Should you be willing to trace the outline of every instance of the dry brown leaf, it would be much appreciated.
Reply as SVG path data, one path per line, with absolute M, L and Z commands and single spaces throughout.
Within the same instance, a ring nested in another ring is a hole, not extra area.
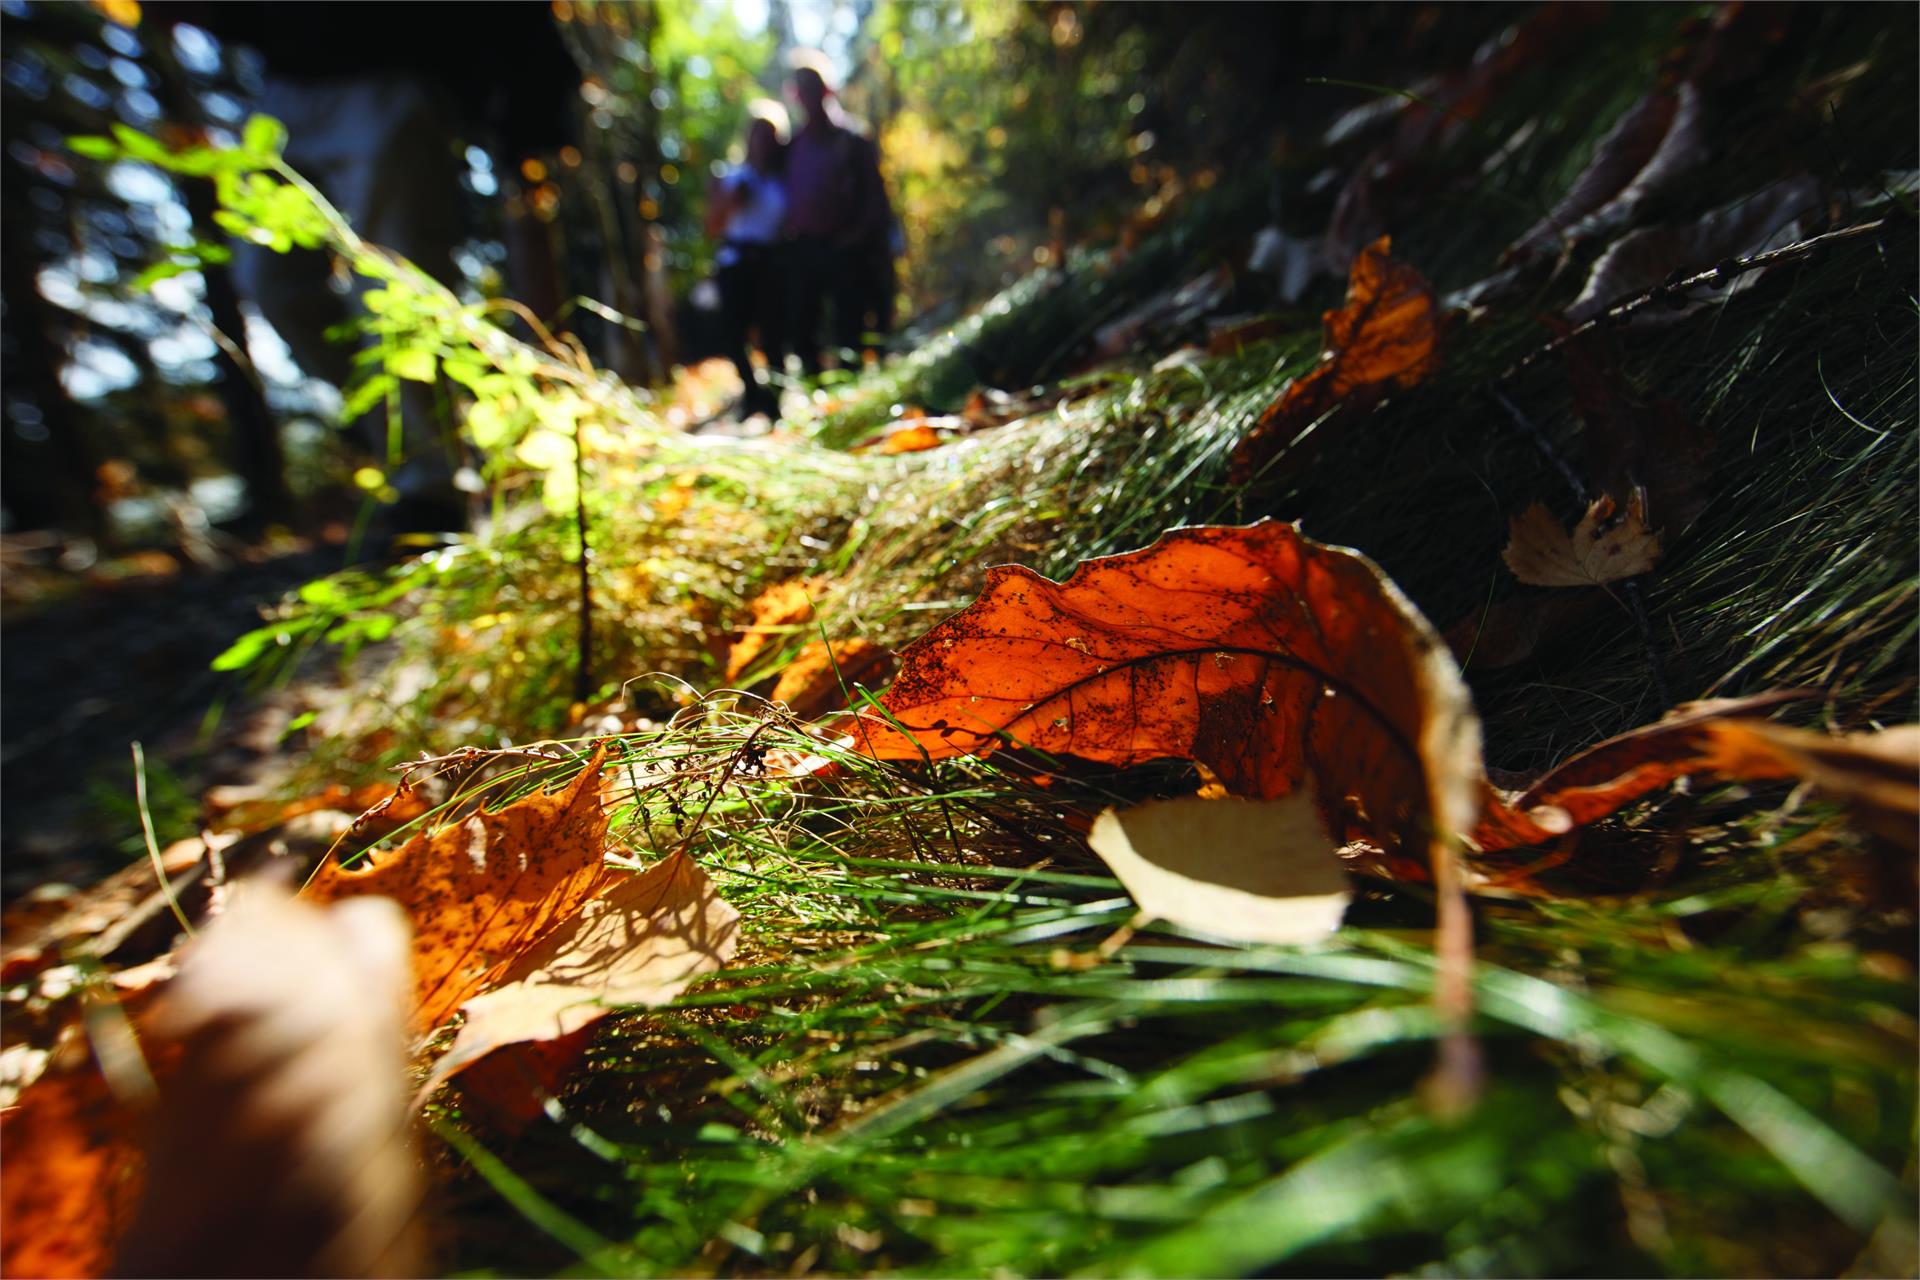
M 1592 331 L 1574 336 L 1561 347 L 1575 410 L 1583 424 L 1584 475 L 1597 493 L 1644 492 L 1648 522 L 1677 533 L 1689 526 L 1707 505 L 1707 477 L 1716 442 L 1712 431 L 1693 422 L 1672 397 L 1642 398 L 1620 374 L 1609 337 Z
M 1574 226 L 1624 191 L 1635 176 L 1645 169 L 1672 128 L 1679 98 L 1671 91 L 1655 90 L 1624 112 L 1596 145 L 1586 167 L 1550 212 L 1514 242 L 1504 255 L 1509 260 L 1542 248 L 1557 249 L 1570 240 L 1568 234 Z
M 1490 670 L 1514 665 L 1533 657 L 1538 651 L 1588 626 L 1599 612 L 1614 607 L 1602 591 L 1530 593 L 1473 611 L 1448 629 L 1444 636 L 1463 669 Z
M 882 701 L 895 722 L 864 711 L 855 723 L 856 742 L 878 758 L 908 760 L 988 753 L 1006 744 L 1119 765 L 1168 758 L 1198 760 L 1241 796 L 1270 798 L 1312 789 L 1333 840 L 1365 843 L 1424 866 L 1433 843 L 1472 825 L 1479 786 L 1479 731 L 1464 684 L 1438 636 L 1378 568 L 1355 552 L 1314 543 L 1285 523 L 1176 529 L 1145 550 L 1085 562 L 1062 584 L 1013 565 L 991 568 L 982 596 L 901 653 L 901 674 Z
M 1557 522 L 1544 505 L 1536 502 L 1511 521 L 1510 540 L 1501 557 L 1520 582 L 1547 587 L 1584 587 L 1601 585 L 1647 572 L 1657 563 L 1660 552 L 1659 535 L 1647 528 L 1642 500 L 1636 493 L 1619 516 L 1614 500 L 1605 495 L 1593 502 L 1571 534 Z
M 1351 887 L 1310 792 L 1303 791 L 1277 799 L 1261 801 L 1183 797 L 1101 812 L 1089 836 L 1089 844 L 1110 867 L 1144 913 L 1196 933 L 1252 943 L 1296 944 L 1316 941 L 1336 929 L 1351 898 Z
M 1101 359 L 1119 358 L 1133 352 L 1150 338 L 1170 340 L 1218 309 L 1232 292 L 1233 280 L 1231 267 L 1223 264 L 1216 268 L 1155 296 L 1097 330 L 1092 339 L 1094 353 Z
M 795 714 L 807 719 L 848 703 L 845 691 L 860 683 L 878 684 L 892 672 L 892 654 L 883 646 L 858 636 L 829 643 L 817 640 L 804 647 L 783 670 L 771 696 L 773 701 L 787 703 Z
M 1566 233 L 1567 239 L 1580 242 L 1612 235 L 1631 226 L 1656 198 L 1690 179 L 1711 154 L 1707 115 L 1701 93 L 1692 83 L 1679 86 L 1666 127 L 1651 155 L 1629 182 L 1602 205 L 1576 222 Z
M 1437 366 L 1438 317 L 1432 292 L 1417 270 L 1389 258 L 1390 238 L 1382 237 L 1364 248 L 1352 263 L 1346 303 L 1341 309 L 1324 313 L 1323 353 L 1316 368 L 1291 382 L 1235 449 L 1232 462 L 1233 474 L 1241 482 L 1253 477 L 1305 430 L 1333 412 L 1356 414 L 1366 411 L 1390 390 L 1415 386 Z M 1329 432 L 1329 423 L 1322 423 L 1316 434 Z
M 49 898 L 32 894 L 8 908 L 0 925 L 0 935 L 5 937 L 4 959 L 0 959 L 0 981 L 10 986 L 24 981 L 37 970 L 58 962 L 62 952 L 76 949 L 99 955 L 98 941 L 152 906 L 165 910 L 152 863 L 145 859 L 120 869 L 90 888 Z M 160 864 L 176 893 L 183 893 L 194 882 L 206 852 L 202 840 L 194 838 L 174 842 L 161 852 Z M 176 926 L 162 926 L 168 938 Z
M 416 997 L 411 1027 L 416 1036 L 428 1034 L 465 1002 L 491 987 L 519 956 L 568 919 L 610 880 L 603 862 L 608 819 L 601 800 L 603 748 L 559 793 L 538 793 L 493 813 L 483 809 L 430 833 L 424 831 L 371 866 L 345 867 L 326 861 L 301 894 L 308 902 L 325 903 L 381 893 L 396 900 L 412 922 Z
M 737 951 L 738 912 L 722 900 L 708 875 L 685 852 L 676 852 L 647 870 L 613 884 L 517 959 L 492 988 L 462 1005 L 466 1019 L 448 1053 L 435 1067 L 435 1079 L 444 1079 L 499 1048 L 522 1043 L 558 1040 L 582 1029 L 620 1006 L 653 1006 L 675 998 L 695 977 L 718 970 Z
M 153 1099 L 116 1091 L 90 1056 L 58 1064 L 26 1089 L 0 1122 L 6 1165 L 0 1181 L 0 1273 L 12 1276 L 215 1275 L 401 1275 L 421 1273 L 406 1225 L 414 1207 L 415 1167 L 405 1145 L 404 1002 L 410 997 L 404 923 L 389 903 L 368 899 L 321 912 L 257 882 L 179 955 L 180 977 L 124 1005 L 158 1092 Z
M 1577 324 L 1596 317 L 1612 305 L 1670 279 L 1705 271 L 1724 261 L 1770 251 L 1806 238 L 1804 219 L 1820 212 L 1824 201 L 1818 181 L 1803 174 L 1712 211 L 1689 224 L 1659 226 L 1632 231 L 1610 246 L 1595 262 L 1581 293 L 1566 311 L 1567 320 Z M 1679 306 L 1663 310 L 1648 307 L 1636 313 L 1631 323 L 1642 328 L 1688 314 L 1706 303 L 1682 299 Z M 1763 272 L 1746 272 L 1726 282 L 1717 297 L 1733 296 L 1757 283 Z
M 1492 35 L 1477 48 L 1468 66 L 1444 77 L 1431 91 L 1405 100 L 1396 123 L 1394 150 L 1398 157 L 1417 159 L 1449 146 L 1526 70 L 1548 64 L 1602 15 L 1598 6 L 1578 3 L 1547 3 L 1532 8 L 1522 20 Z
M 1013 394 L 987 387 L 977 387 L 969 395 L 959 415 L 970 430 L 977 431 L 1003 425 L 1032 415 L 1050 407 L 1050 403 L 1036 387 L 1031 394 Z

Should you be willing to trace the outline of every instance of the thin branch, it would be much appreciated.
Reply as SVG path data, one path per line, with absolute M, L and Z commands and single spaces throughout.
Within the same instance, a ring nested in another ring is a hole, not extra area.
M 1577 473 L 1553 445 L 1542 429 L 1534 422 L 1495 384 L 1486 387 L 1486 393 L 1529 438 L 1539 452 L 1555 469 L 1581 503 L 1586 504 L 1590 499 L 1584 483 Z
M 1809 256 L 1827 246 L 1885 228 L 1888 219 L 1882 218 L 1865 223 L 1839 228 L 1778 249 L 1727 260 L 1708 270 L 1653 286 L 1619 300 L 1599 314 L 1555 338 L 1505 370 L 1493 380 L 1496 385 L 1507 382 L 1537 362 L 1597 328 L 1622 323 L 1644 309 L 1684 295 L 1700 287 L 1722 287 L 1740 275 Z
M 589 531 L 584 464 L 584 432 L 577 421 L 574 428 L 575 457 L 573 461 L 576 490 L 576 517 L 579 542 L 577 561 L 579 604 L 579 625 L 578 652 L 574 689 L 574 702 L 585 704 L 592 688 L 592 624 L 593 604 L 590 569 Z

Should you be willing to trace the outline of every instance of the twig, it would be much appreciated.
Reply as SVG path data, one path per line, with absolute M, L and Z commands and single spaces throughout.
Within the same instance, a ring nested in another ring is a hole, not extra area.
M 562 762 L 573 758 L 561 752 L 540 750 L 537 746 L 500 748 L 486 748 L 466 746 L 441 756 L 423 756 L 419 759 L 391 766 L 392 770 L 401 774 L 398 786 L 410 788 L 416 785 L 414 776 L 419 770 L 441 766 L 448 766 L 447 772 L 453 767 L 501 759 L 525 759 L 542 762 Z M 391 798 L 381 804 L 390 803 Z
M 1546 435 L 1495 383 L 1486 387 L 1486 393 L 1530 439 L 1540 453 L 1558 472 L 1576 497 L 1583 505 L 1591 501 L 1584 483 L 1568 462 L 1560 455 Z
M 482 310 L 505 310 L 516 316 L 529 326 L 536 338 L 550 353 L 563 360 L 572 359 L 573 353 L 561 344 L 546 325 L 525 305 L 511 298 L 499 297 L 485 300 L 482 304 Z
M 737 770 L 741 761 L 749 757 L 761 733 L 782 722 L 769 718 L 761 722 L 738 748 L 731 752 L 724 770 L 708 792 L 706 800 L 675 848 L 675 854 L 688 852 L 694 839 L 699 833 L 714 803 Z
M 1555 338 L 1502 372 L 1493 381 L 1495 385 L 1507 382 L 1543 358 L 1597 328 L 1621 323 L 1648 307 L 1680 296 L 1700 287 L 1722 287 L 1738 275 L 1807 257 L 1823 247 L 1884 228 L 1888 219 L 1884 218 L 1840 228 L 1780 248 L 1743 257 L 1727 259 L 1710 269 L 1676 280 L 1671 280 L 1620 299 L 1599 314 Z
M 592 690 L 592 619 L 593 605 L 590 572 L 589 543 L 589 521 L 586 503 L 586 482 L 584 470 L 584 433 L 576 420 L 574 431 L 575 456 L 573 461 L 576 487 L 576 516 L 579 540 L 577 561 L 579 594 L 579 625 L 578 654 L 574 687 L 574 702 L 584 704 Z

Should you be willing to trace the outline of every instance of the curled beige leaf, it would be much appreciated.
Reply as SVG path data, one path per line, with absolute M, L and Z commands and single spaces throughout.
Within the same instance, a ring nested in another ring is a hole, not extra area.
M 1199 934 L 1251 943 L 1299 944 L 1319 940 L 1336 929 L 1351 898 L 1350 884 L 1310 792 L 1303 790 L 1278 799 L 1262 801 L 1184 797 L 1102 812 L 1089 835 L 1089 843 L 1119 878 L 1144 913 Z

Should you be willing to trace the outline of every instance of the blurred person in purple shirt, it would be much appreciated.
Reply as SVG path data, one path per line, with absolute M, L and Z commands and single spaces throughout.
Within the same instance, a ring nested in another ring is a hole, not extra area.
M 876 251 L 891 265 L 889 241 L 892 213 L 880 172 L 876 144 L 841 125 L 829 105 L 832 92 L 818 68 L 802 64 L 791 76 L 789 90 L 806 119 L 787 146 L 786 166 L 789 285 L 791 304 L 787 336 L 807 375 L 817 374 L 821 367 L 820 331 L 823 303 L 831 306 L 830 336 L 836 349 L 856 349 L 862 346 L 870 311 L 883 326 L 891 308 L 874 305 Z

